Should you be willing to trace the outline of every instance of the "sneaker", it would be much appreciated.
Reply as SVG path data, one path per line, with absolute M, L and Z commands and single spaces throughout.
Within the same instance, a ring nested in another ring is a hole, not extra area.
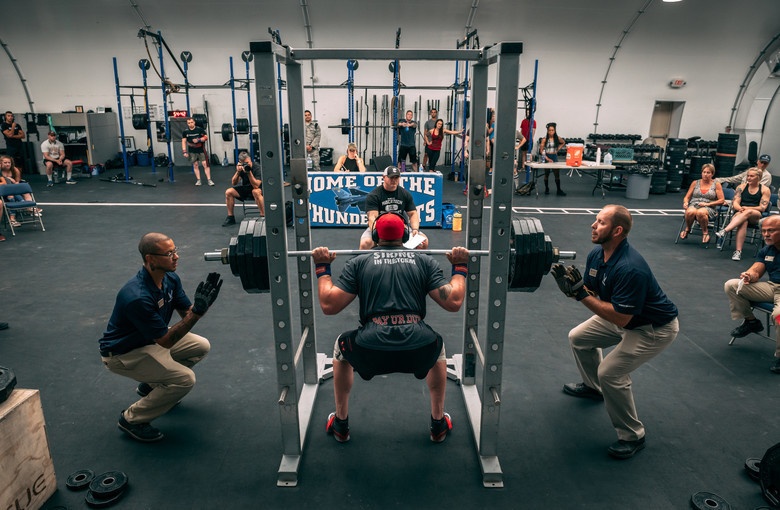
M 643 437 L 635 441 L 619 440 L 612 444 L 607 450 L 609 455 L 617 459 L 627 459 L 633 456 L 645 447 L 645 438 Z
M 741 338 L 746 336 L 751 333 L 757 333 L 762 332 L 764 328 L 760 320 L 756 319 L 751 320 L 745 320 L 742 324 L 731 331 L 730 335 L 734 338 Z
M 329 415 L 326 427 L 326 433 L 333 436 L 339 442 L 343 443 L 349 441 L 350 437 L 349 432 L 348 418 L 344 420 L 339 420 L 336 416 L 334 412 Z
M 35 217 L 39 217 L 42 216 L 43 210 L 39 208 L 34 208 L 33 210 L 33 214 Z
M 726 233 L 725 229 L 721 229 L 717 231 L 716 230 L 716 235 L 718 238 L 722 238 L 724 237 Z
M 448 413 L 445 412 L 443 418 L 439 420 L 436 420 L 431 417 L 430 432 L 430 440 L 437 443 L 443 442 L 453 427 L 451 417 Z
M 588 386 L 583 383 L 568 383 L 563 386 L 563 392 L 568 395 L 583 398 L 587 398 L 599 401 L 603 401 L 603 395 L 595 389 Z
M 124 410 L 120 415 L 118 423 L 118 428 L 136 440 L 143 442 L 154 442 L 163 439 L 163 434 L 157 429 L 153 427 L 148 423 L 130 424 L 124 417 Z
M 235 217 L 228 215 L 222 225 L 224 227 L 232 225 L 235 225 L 236 223 Z
M 724 242 L 724 238 L 722 237 L 718 237 L 716 243 L 716 245 L 717 249 L 721 250 L 723 247 Z M 717 233 L 716 234 L 717 236 Z
M 48 187 L 53 187 L 54 185 L 53 181 L 52 180 L 48 180 L 47 184 L 45 185 Z
M 2 242 L 6 241 L 6 239 L 4 235 L 0 234 L 0 242 Z
M 556 193 L 557 196 L 565 196 L 567 195 L 564 191 L 559 189 Z
M 740 261 L 741 259 L 741 251 L 739 250 L 735 250 L 731 258 L 734 261 Z
M 65 181 L 65 183 L 70 185 L 75 184 L 76 184 L 76 181 L 74 179 L 70 178 Z
M 215 184 L 211 179 L 207 179 L 209 180 L 207 181 L 209 186 L 214 186 Z
M 777 358 L 774 363 L 770 366 L 770 370 L 771 372 L 776 374 L 780 374 L 780 358 Z
M 137 394 L 142 397 L 146 397 L 154 388 L 149 385 L 149 384 L 142 382 L 137 386 L 136 391 Z
M 200 179 L 196 180 L 195 186 L 201 186 L 202 184 Z

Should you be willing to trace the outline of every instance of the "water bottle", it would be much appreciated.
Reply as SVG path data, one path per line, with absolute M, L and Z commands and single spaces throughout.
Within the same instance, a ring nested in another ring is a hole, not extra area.
M 598 166 L 601 162 L 601 148 L 599 147 L 597 147 L 596 155 L 596 159 L 595 161 Z
M 612 154 L 608 152 L 604 155 L 604 164 L 607 165 L 611 165 L 612 163 Z
M 311 171 L 313 167 L 313 161 L 310 155 L 307 154 L 306 161 L 306 167 L 307 171 Z

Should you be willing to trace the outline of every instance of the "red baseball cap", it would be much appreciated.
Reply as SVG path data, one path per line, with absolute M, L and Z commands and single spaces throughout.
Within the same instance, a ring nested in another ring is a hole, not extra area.
M 390 213 L 379 216 L 375 224 L 376 231 L 380 239 L 390 241 L 402 239 L 405 231 L 405 223 L 402 217 L 397 214 Z

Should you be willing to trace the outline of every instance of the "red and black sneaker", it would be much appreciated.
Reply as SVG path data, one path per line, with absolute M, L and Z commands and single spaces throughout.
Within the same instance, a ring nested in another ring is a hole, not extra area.
M 436 420 L 431 417 L 430 436 L 431 441 L 439 443 L 444 441 L 453 427 L 451 417 L 448 413 L 444 413 L 443 419 Z
M 349 429 L 348 418 L 343 420 L 337 418 L 335 412 L 334 412 L 329 415 L 326 427 L 327 434 L 332 435 L 339 442 L 344 443 L 350 440 Z

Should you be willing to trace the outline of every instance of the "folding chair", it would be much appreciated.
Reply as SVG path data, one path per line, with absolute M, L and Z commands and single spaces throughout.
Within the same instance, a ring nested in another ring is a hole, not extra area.
M 773 341 L 775 340 L 770 334 L 770 330 L 773 325 L 773 322 L 771 316 L 774 306 L 774 302 L 751 302 L 751 309 L 754 313 L 759 312 L 765 314 L 765 330 L 762 332 L 757 332 L 755 334 Z M 733 345 L 737 337 L 732 337 L 728 345 Z
M 734 189 L 724 187 L 723 191 L 726 202 L 719 206 L 715 207 L 716 214 L 715 218 L 711 221 L 708 229 L 710 234 L 710 241 L 717 240 L 715 234 L 719 229 L 724 228 L 727 223 L 726 221 L 729 217 L 730 205 L 735 193 Z M 699 223 L 694 221 L 689 235 L 703 235 Z M 674 243 L 678 245 L 682 231 L 686 228 L 685 217 L 683 218 Z M 704 246 L 709 247 L 709 243 Z
M 45 231 L 41 215 L 33 213 L 38 206 L 29 183 L 14 184 L 0 185 L 0 197 L 3 201 L 3 217 L 11 229 L 11 233 L 15 236 L 15 229 L 10 219 L 11 212 L 15 215 L 16 221 L 22 224 L 29 223 L 39 223 L 42 231 Z M 16 199 L 28 194 L 31 200 L 18 200 Z
M 762 217 L 756 225 L 748 224 L 746 233 L 745 244 L 750 244 L 757 247 L 756 251 L 760 250 L 763 243 L 763 238 L 761 234 L 761 225 L 763 219 L 772 214 L 780 214 L 779 210 L 771 210 L 774 204 L 777 209 L 778 198 L 778 194 L 772 193 L 770 196 L 770 202 L 767 210 L 762 213 Z M 730 231 L 718 248 L 722 251 L 727 242 L 730 246 L 735 231 Z M 725 227 L 730 220 L 734 210 L 730 207 L 725 219 L 721 228 Z

